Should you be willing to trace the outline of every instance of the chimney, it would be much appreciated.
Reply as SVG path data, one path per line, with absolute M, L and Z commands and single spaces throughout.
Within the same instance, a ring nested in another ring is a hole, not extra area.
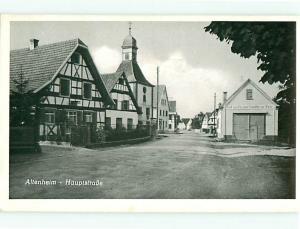
M 38 45 L 39 40 L 35 39 L 30 39 L 30 47 L 29 45 L 30 50 L 31 50 L 35 49 Z
M 226 102 L 227 98 L 227 92 L 223 92 L 223 104 Z

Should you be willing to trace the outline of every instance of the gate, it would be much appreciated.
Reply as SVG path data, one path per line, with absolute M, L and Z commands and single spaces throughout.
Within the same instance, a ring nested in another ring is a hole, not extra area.
M 265 114 L 235 114 L 237 113 L 233 114 L 233 134 L 237 140 L 254 141 L 262 140 L 265 135 Z

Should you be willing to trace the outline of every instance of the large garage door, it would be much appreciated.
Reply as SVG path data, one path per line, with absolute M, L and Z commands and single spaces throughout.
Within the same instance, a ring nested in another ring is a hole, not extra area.
M 247 140 L 256 141 L 262 139 L 265 135 L 265 114 L 234 114 L 233 117 L 233 133 L 236 139 L 239 140 Z

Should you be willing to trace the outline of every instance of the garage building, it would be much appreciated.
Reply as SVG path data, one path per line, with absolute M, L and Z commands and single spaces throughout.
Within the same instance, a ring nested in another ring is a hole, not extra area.
M 261 89 L 252 81 L 249 78 L 242 86 L 227 99 L 227 92 L 224 92 L 223 99 L 223 103 L 220 108 L 218 113 L 217 128 L 218 138 L 226 140 L 251 141 L 255 142 L 260 141 L 274 141 L 278 134 L 278 107 L 276 103 Z

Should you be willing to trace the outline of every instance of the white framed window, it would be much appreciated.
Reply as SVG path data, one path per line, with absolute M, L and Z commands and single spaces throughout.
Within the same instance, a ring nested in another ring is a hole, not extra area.
M 67 113 L 67 117 L 68 121 L 74 124 L 77 124 L 77 112 L 75 111 L 68 111 Z
M 246 99 L 249 100 L 253 100 L 253 90 L 251 89 L 247 89 L 246 92 Z
M 70 88 L 71 90 L 70 84 L 70 80 L 65 78 L 60 78 L 60 95 L 63 96 L 69 97 L 70 95 Z
M 122 110 L 129 110 L 129 101 L 128 100 L 124 100 L 121 102 L 122 106 Z
M 55 113 L 53 112 L 45 112 L 45 123 L 52 124 L 56 123 L 55 122 Z
M 92 114 L 90 113 L 86 113 L 84 117 L 86 123 L 92 123 Z
M 75 52 L 71 57 L 71 62 L 74 64 L 78 64 L 78 66 L 81 62 L 81 55 L 79 53 Z
M 88 82 L 84 82 L 83 85 L 83 98 L 87 99 L 91 99 L 92 97 L 92 84 Z

